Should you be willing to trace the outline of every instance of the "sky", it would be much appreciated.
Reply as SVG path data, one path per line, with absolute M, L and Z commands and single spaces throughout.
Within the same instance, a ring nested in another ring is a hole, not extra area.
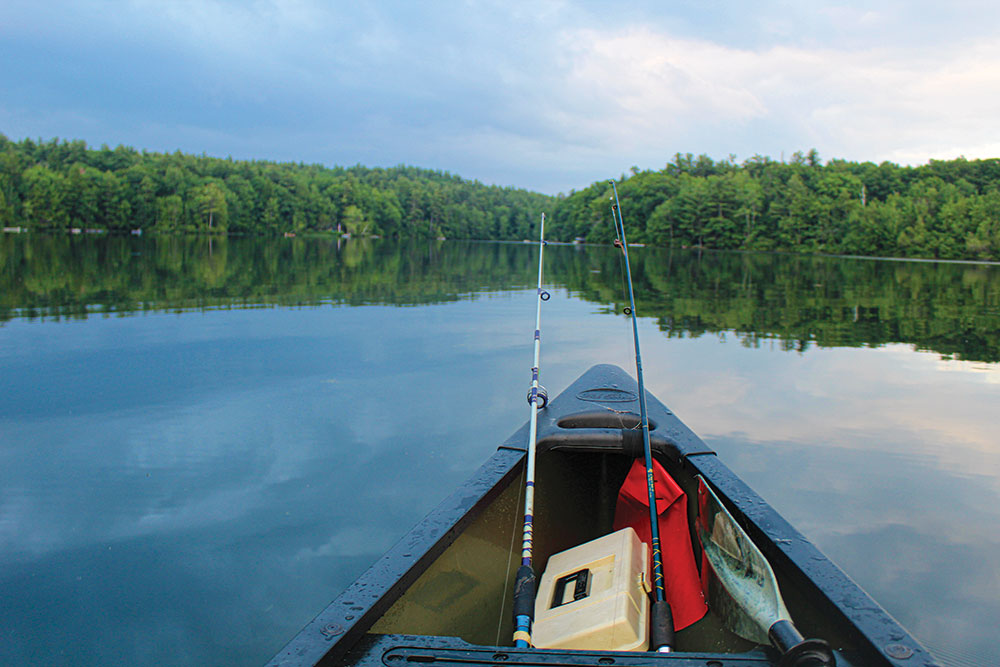
M 10 139 L 82 139 L 90 144 L 246 159 L 386 167 L 403 164 L 442 170 L 491 184 L 564 194 L 631 169 L 661 169 L 679 152 L 742 161 L 759 154 L 777 159 L 815 148 L 822 158 L 920 165 L 931 159 L 999 157 L 1000 145 L 1000 3 L 965 0 L 823 1 L 619 0 L 613 3 L 582 0 L 351 1 L 289 0 L 5 0 L 0 15 L 0 132 Z

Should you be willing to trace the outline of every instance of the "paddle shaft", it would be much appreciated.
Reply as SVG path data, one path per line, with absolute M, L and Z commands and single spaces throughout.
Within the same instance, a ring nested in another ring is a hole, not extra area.
M 651 639 L 650 644 L 653 649 L 660 652 L 669 652 L 673 644 L 673 623 L 670 605 L 666 602 L 662 553 L 659 532 L 652 457 L 646 401 L 634 295 L 628 253 L 628 246 L 615 181 L 610 181 L 614 194 L 613 218 L 624 255 L 633 334 L 633 345 L 635 354 L 641 424 L 645 463 L 650 514 L 651 546 L 653 561 L 653 577 L 654 599 L 652 612 Z
M 542 290 L 545 216 L 543 212 L 540 226 L 536 318 L 534 337 L 534 352 L 532 372 L 532 382 L 529 396 L 530 414 L 525 489 L 524 517 L 522 543 L 522 561 L 515 580 L 514 605 L 515 625 L 514 640 L 517 647 L 526 648 L 531 646 L 531 627 L 534 613 L 535 577 L 532 566 L 533 532 L 533 512 L 537 423 L 539 404 L 545 402 L 539 394 L 540 337 L 540 319 L 542 302 L 548 299 L 548 294 Z

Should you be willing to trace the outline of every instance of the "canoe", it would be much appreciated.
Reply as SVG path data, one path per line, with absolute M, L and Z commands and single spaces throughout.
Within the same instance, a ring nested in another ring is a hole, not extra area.
M 786 664 L 775 647 L 736 636 L 724 620 L 726 602 L 708 589 L 708 614 L 677 634 L 672 653 L 560 648 L 514 648 L 510 590 L 518 564 L 528 424 L 503 443 L 472 477 L 449 496 L 294 637 L 268 664 L 276 666 L 325 664 L 392 667 L 415 663 L 435 663 L 442 666 L 557 665 L 700 667 L 758 667 Z M 934 658 L 874 600 L 720 461 L 718 456 L 661 402 L 647 392 L 646 399 L 653 456 L 691 499 L 699 498 L 699 485 L 707 486 L 770 564 L 791 618 L 804 636 L 823 639 L 839 666 L 890 665 L 901 667 L 933 666 Z M 636 457 L 642 458 L 637 383 L 616 365 L 594 366 L 538 413 L 534 532 L 535 568 L 540 574 L 552 556 L 611 534 L 619 490 Z M 692 560 L 708 559 L 696 526 L 705 503 L 689 502 Z

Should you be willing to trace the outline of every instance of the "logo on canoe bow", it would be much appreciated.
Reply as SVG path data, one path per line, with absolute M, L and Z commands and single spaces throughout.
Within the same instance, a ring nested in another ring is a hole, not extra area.
M 602 388 L 595 388 L 586 390 L 578 394 L 577 398 L 584 401 L 603 403 L 608 402 L 619 402 L 623 403 L 636 401 L 638 397 L 636 393 L 612 387 L 606 387 Z

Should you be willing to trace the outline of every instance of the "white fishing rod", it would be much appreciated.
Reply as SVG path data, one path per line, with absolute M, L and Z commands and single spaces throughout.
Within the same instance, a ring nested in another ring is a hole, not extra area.
M 531 388 L 528 395 L 530 414 L 527 459 L 522 547 L 522 561 L 515 578 L 513 607 L 515 631 L 513 637 L 516 647 L 526 648 L 531 646 L 531 631 L 534 613 L 536 582 L 532 564 L 533 514 L 536 440 L 538 411 L 546 406 L 548 398 L 544 388 L 539 385 L 541 305 L 550 298 L 550 294 L 542 289 L 545 216 L 543 212 L 540 227 L 536 317 L 534 336 L 534 355 Z
M 645 395 L 643 373 L 637 325 L 637 318 L 625 231 L 615 183 L 612 179 L 611 184 L 614 192 L 613 217 L 616 229 L 616 245 L 620 245 L 624 259 L 630 307 L 626 310 L 632 321 L 634 351 L 635 355 L 642 436 L 645 462 L 650 520 L 654 598 L 651 607 L 650 648 L 658 652 L 670 652 L 674 642 L 674 630 L 671 606 L 666 600 L 663 561 L 659 531 L 659 521 L 655 491 L 652 455 Z

